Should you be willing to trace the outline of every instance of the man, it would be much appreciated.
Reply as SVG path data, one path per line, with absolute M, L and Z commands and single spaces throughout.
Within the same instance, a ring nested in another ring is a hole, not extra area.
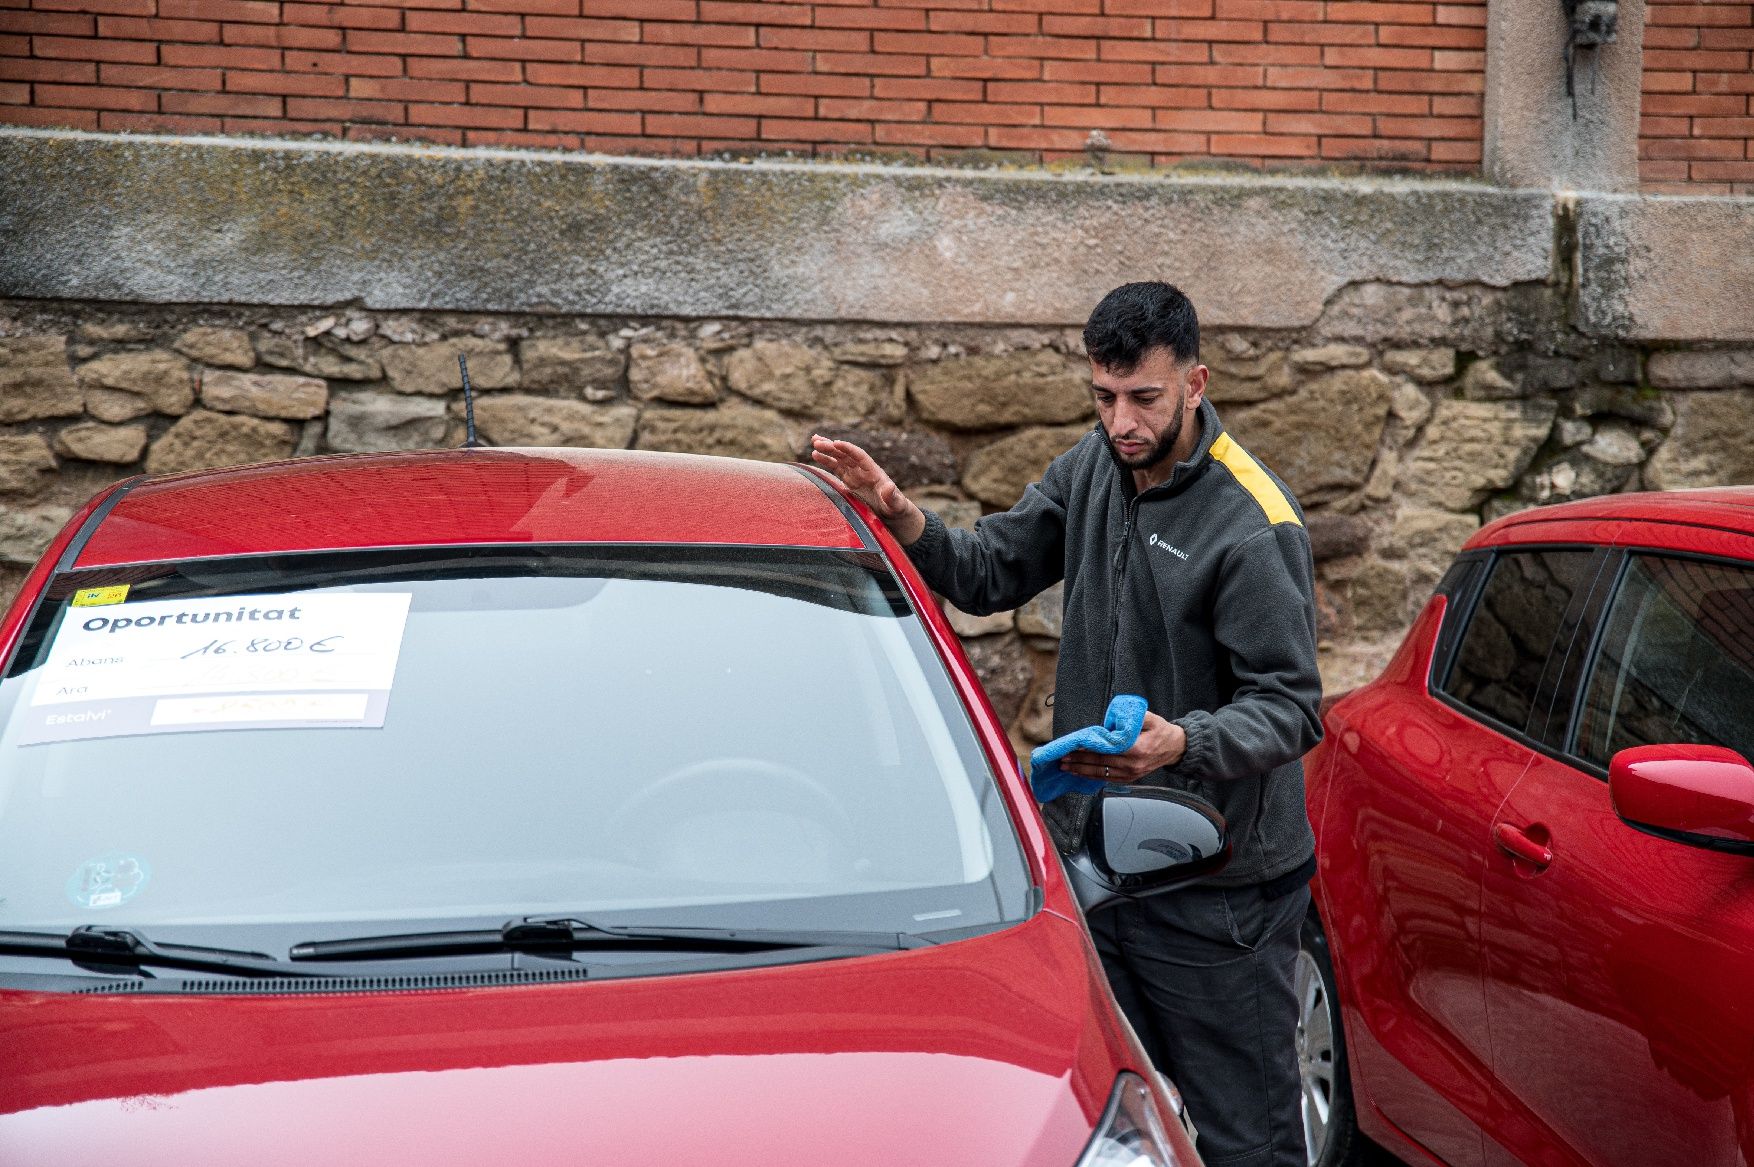
M 1071 754 L 1064 769 L 1111 782 L 1143 782 L 1191 791 L 1216 805 L 1228 822 L 1235 852 L 1228 868 L 1208 884 L 1095 913 L 1089 922 L 1115 995 L 1154 1061 L 1181 1086 L 1201 1135 L 1201 1155 L 1211 1167 L 1289 1167 L 1305 1163 L 1295 1042 L 1294 968 L 1314 863 L 1300 759 L 1320 738 L 1311 552 L 1300 509 L 1282 483 L 1228 437 L 1204 393 L 1210 371 L 1199 362 L 1197 317 L 1190 301 L 1170 284 L 1151 282 L 1120 286 L 1100 301 L 1084 332 L 1099 425 L 1051 464 L 1010 511 L 981 519 L 973 532 L 952 530 L 910 501 L 867 453 L 850 443 L 815 438 L 813 457 L 879 514 L 933 588 L 964 610 L 979 615 L 1015 607 L 1063 578 L 1067 587 L 1054 708 L 1055 735 L 1101 722 L 1113 694 L 1140 693 L 1151 707 L 1137 742 L 1123 755 Z M 1090 814 L 1091 797 L 1068 794 L 1042 808 L 1061 850 L 1075 848 Z

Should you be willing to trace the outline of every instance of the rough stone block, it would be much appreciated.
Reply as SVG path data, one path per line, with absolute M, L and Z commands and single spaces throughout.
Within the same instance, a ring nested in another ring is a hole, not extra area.
M 479 434 L 495 446 L 572 447 L 625 450 L 632 442 L 639 408 L 630 404 L 593 404 L 580 401 L 514 394 L 489 396 L 475 405 Z
M 1307 383 L 1297 393 L 1236 413 L 1226 421 L 1238 441 L 1286 483 L 1305 505 L 1362 487 L 1375 457 L 1393 397 L 1394 381 L 1376 369 L 1332 371 Z
M 1572 498 L 1589 497 L 1615 492 L 1628 482 L 1636 469 L 1637 462 L 1606 461 L 1589 456 L 1582 448 L 1574 448 L 1560 453 L 1538 469 L 1524 476 L 1518 486 L 1518 498 L 1525 503 L 1542 503 L 1562 501 Z
M 1728 388 L 1754 385 L 1754 349 L 1730 350 L 1683 350 L 1663 351 L 1652 354 L 1647 361 L 1647 374 L 1651 384 L 1660 388 Z
M 1002 724 L 1009 726 L 1018 713 L 1020 706 L 1034 679 L 1034 669 L 1027 650 L 1015 634 L 980 636 L 966 641 L 963 646 L 966 654 L 980 679 L 987 696 Z
M 149 350 L 109 354 L 85 363 L 78 368 L 78 378 L 83 384 L 132 393 L 141 397 L 156 413 L 177 416 L 187 413 L 193 404 L 195 396 L 189 364 L 181 357 L 161 351 Z
M 341 340 L 357 342 L 366 340 L 377 333 L 377 322 L 370 317 L 359 315 L 350 315 L 345 321 L 333 327 L 330 334 Z
M 1598 350 L 1593 363 L 1594 376 L 1599 380 L 1611 384 L 1637 384 L 1640 379 L 1640 354 L 1638 350 L 1625 345 L 1605 344 Z
M 1476 509 L 1489 493 L 1512 486 L 1550 433 L 1557 407 L 1551 402 L 1501 401 L 1445 401 L 1439 404 L 1416 453 L 1402 465 L 1399 486 L 1405 495 L 1415 501 L 1458 512 Z
M 1582 374 L 1579 362 L 1571 357 L 1537 353 L 1518 353 L 1506 356 L 1498 362 L 1501 370 L 1509 378 L 1519 383 L 1526 394 L 1549 393 L 1572 388 L 1579 384 Z
M 795 460 L 806 439 L 802 431 L 773 410 L 731 402 L 715 410 L 655 407 L 646 409 L 639 420 L 636 449 L 686 452 L 778 462 Z
M 329 390 L 326 382 L 318 378 L 278 374 L 231 372 L 209 372 L 202 378 L 200 392 L 201 403 L 209 409 L 266 418 L 306 420 L 322 416 L 328 407 Z
M 845 424 L 855 422 L 869 414 L 878 402 L 883 383 L 879 375 L 865 369 L 844 369 L 802 344 L 785 341 L 760 341 L 730 354 L 725 365 L 727 383 L 737 393 L 782 411 Z
M 1313 559 L 1318 562 L 1361 554 L 1370 546 L 1371 524 L 1362 516 L 1320 511 L 1306 513 L 1305 522 Z
M 1049 463 L 1077 443 L 1090 430 L 1082 426 L 1029 428 L 980 448 L 971 455 L 962 482 L 964 489 L 980 500 L 996 507 L 1009 508 L 1018 501 L 1029 484 L 1039 479 Z
M 55 536 L 71 518 L 74 512 L 72 508 L 46 504 L 28 508 L 0 507 L 0 563 L 21 567 L 32 567 Z
M 367 346 L 354 344 L 344 345 L 274 334 L 258 337 L 257 348 L 263 363 L 282 368 L 294 369 L 307 375 L 333 380 L 374 381 L 384 377 L 384 367 Z
M 1589 440 L 1593 433 L 1593 428 L 1589 422 L 1580 418 L 1561 417 L 1557 422 L 1553 434 L 1553 439 L 1563 448 L 1575 447 Z
M 461 388 L 461 374 L 457 359 L 459 354 L 467 357 L 471 386 L 479 391 L 512 387 L 518 385 L 518 369 L 505 342 L 476 337 L 458 337 L 425 344 L 390 346 L 381 352 L 379 359 L 392 388 L 398 392 L 413 394 L 444 395 Z
M 1490 401 L 1514 399 L 1523 395 L 1522 387 L 1514 380 L 1504 374 L 1494 360 L 1478 360 L 1470 364 L 1463 376 L 1461 390 L 1463 396 L 1471 400 Z
M 918 505 L 937 514 L 940 519 L 947 527 L 963 530 L 973 530 L 983 514 L 983 508 L 978 502 L 961 498 L 926 497 L 916 500 Z
M 1452 348 L 1403 348 L 1387 350 L 1383 355 L 1382 365 L 1392 372 L 1400 373 L 1424 383 L 1433 383 L 1447 380 L 1454 376 L 1456 365 L 1456 351 Z
M 1432 402 L 1425 392 L 1406 382 L 1401 382 L 1395 385 L 1391 403 L 1391 412 L 1409 431 L 1416 430 L 1428 421 L 1433 409 Z
M 151 340 L 154 336 L 149 329 L 137 323 L 125 321 L 86 321 L 79 326 L 79 334 L 82 339 L 102 343 L 139 343 Z
M 1026 602 L 1017 612 L 1017 628 L 1025 635 L 1050 637 L 1057 640 L 1061 637 L 1063 626 L 1064 587 L 1063 582 L 1054 585 Z
M 1383 546 L 1382 555 L 1386 558 L 1415 560 L 1441 569 L 1446 567 L 1465 541 L 1480 527 L 1480 519 L 1475 515 L 1415 506 L 1403 506 L 1396 515 Z
M 58 465 L 47 442 L 40 435 L 0 436 L 0 494 L 28 495 L 37 493 L 46 483 L 45 475 L 54 471 Z
M 943 606 L 944 613 L 952 628 L 959 637 L 968 638 L 983 637 L 1011 631 L 1015 626 L 1014 614 L 1010 611 L 998 612 L 983 616 L 977 616 L 964 612 L 946 601 Z
M 1314 586 L 1314 601 L 1318 648 L 1318 665 L 1320 655 L 1338 638 L 1351 635 L 1352 629 L 1349 615 L 1344 604 L 1334 590 L 1318 579 Z
M 248 333 L 241 329 L 224 327 L 196 326 L 185 331 L 172 345 L 177 351 L 192 359 L 208 365 L 238 369 L 250 369 L 256 364 L 256 356 Z
M 296 431 L 286 423 L 196 409 L 180 419 L 152 444 L 146 459 L 147 473 L 162 474 L 275 460 L 290 457 L 296 438 Z
M 1348 344 L 1334 343 L 1295 350 L 1289 354 L 1291 363 L 1301 368 L 1323 368 L 1327 369 L 1361 367 L 1370 363 L 1371 355 L 1369 350 L 1361 346 Z
M 85 412 L 101 421 L 115 423 L 126 422 L 149 414 L 153 411 L 150 402 L 137 394 L 119 390 L 100 388 L 89 388 L 84 391 Z
M 1615 466 L 1636 466 L 1644 460 L 1644 451 L 1640 441 L 1638 428 L 1624 421 L 1610 420 L 1596 427 L 1591 437 L 1581 448 L 1582 454 L 1599 462 Z M 1754 422 L 1754 415 L 1749 420 Z
M 441 399 L 376 393 L 356 393 L 336 396 L 331 400 L 326 427 L 326 441 L 330 449 L 341 452 L 368 452 L 431 448 L 444 444 L 447 427 L 446 404 Z
M 1051 700 L 1055 691 L 1056 677 L 1053 657 L 1046 653 L 1036 653 L 1034 680 L 1024 700 L 1017 724 L 1017 729 L 1027 741 L 1038 745 L 1053 739 L 1053 708 Z
M 83 411 L 82 394 L 69 369 L 65 337 L 45 336 L 0 337 L 0 424 L 56 417 L 76 416 Z
M 1357 631 L 1366 633 L 1395 631 L 1404 628 L 1416 602 L 1408 572 L 1400 565 L 1372 560 L 1361 565 L 1360 569 L 1343 582 L 1338 589 L 1345 597 L 1345 616 Z
M 1654 452 L 1644 470 L 1644 483 L 1655 490 L 1754 483 L 1754 388 L 1673 394 L 1675 421 L 1662 445 Z
M 1205 358 L 1211 373 L 1205 394 L 1218 405 L 1254 403 L 1282 396 L 1292 389 L 1292 380 L 1285 353 L 1276 351 L 1242 356 L 1234 356 L 1219 350 Z
M 638 400 L 657 400 L 681 404 L 710 404 L 718 400 L 718 390 L 694 349 L 685 343 L 648 343 L 632 345 L 628 373 L 630 392 Z
M 1093 415 L 1087 362 L 1074 360 L 1050 349 L 949 358 L 909 371 L 909 391 L 922 420 L 957 430 L 984 430 L 1016 425 L 1070 422 Z
M 1674 409 L 1667 395 L 1656 391 L 1616 385 L 1588 387 L 1568 396 L 1565 403 L 1566 412 L 1575 417 L 1607 415 L 1665 429 L 1674 423 Z
M 110 425 L 98 423 L 83 423 L 66 427 L 57 434 L 54 445 L 56 452 L 66 457 L 87 461 L 118 464 L 130 464 L 139 460 L 146 447 L 148 436 L 146 428 L 140 425 Z
M 561 391 L 581 397 L 592 391 L 614 390 L 626 370 L 627 358 L 595 336 L 579 335 L 558 337 L 533 337 L 520 341 L 519 352 L 522 374 L 521 384 L 524 389 Z
M 833 358 L 844 363 L 857 365 L 894 366 L 904 363 L 907 359 L 909 351 L 906 343 L 892 338 L 844 342 L 831 348 Z
M 1389 501 L 1393 496 L 1401 458 L 1399 449 L 1392 444 L 1380 450 L 1367 478 L 1363 491 L 1364 502 L 1380 504 Z

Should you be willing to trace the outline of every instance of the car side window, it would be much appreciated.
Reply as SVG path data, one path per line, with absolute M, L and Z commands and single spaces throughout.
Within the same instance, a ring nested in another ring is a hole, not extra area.
M 1442 691 L 1471 710 L 1520 733 L 1529 722 L 1545 663 L 1573 599 L 1590 586 L 1594 568 L 1591 548 L 1507 551 L 1496 555 L 1479 598 L 1469 618 Z
M 1467 604 L 1490 558 L 1488 553 L 1472 552 L 1458 556 L 1433 590 L 1447 600 L 1445 612 L 1433 654 L 1431 677 L 1436 678 L 1445 676 L 1460 636 L 1461 627 L 1465 622 Z
M 1631 555 L 1612 604 L 1584 696 L 1574 753 L 1586 761 L 1605 767 L 1616 751 L 1640 745 L 1682 743 L 1724 746 L 1754 760 L 1754 570 L 1733 565 L 1643 554 Z

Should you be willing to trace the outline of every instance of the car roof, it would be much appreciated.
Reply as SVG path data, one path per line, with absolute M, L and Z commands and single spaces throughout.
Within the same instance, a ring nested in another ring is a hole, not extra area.
M 1632 522 L 1654 522 L 1713 528 L 1754 536 L 1754 486 L 1729 486 L 1699 489 L 1606 495 L 1546 506 L 1533 507 L 1507 515 L 1483 527 L 1465 542 L 1464 549 L 1488 546 L 1510 539 L 1514 541 L 1518 528 L 1534 524 Z
M 582 542 L 804 546 L 847 549 L 867 546 L 844 499 L 812 471 L 796 466 L 695 455 L 620 450 L 480 448 L 316 457 L 147 479 L 125 490 L 89 532 L 73 566 L 88 567 L 230 555 L 410 546 Z

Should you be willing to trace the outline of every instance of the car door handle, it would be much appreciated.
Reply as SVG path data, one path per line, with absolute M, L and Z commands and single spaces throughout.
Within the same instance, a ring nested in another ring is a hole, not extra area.
M 1498 847 L 1512 857 L 1531 864 L 1540 870 L 1546 868 L 1554 858 L 1552 850 L 1520 829 L 1504 822 L 1494 824 L 1492 831 L 1493 838 Z

